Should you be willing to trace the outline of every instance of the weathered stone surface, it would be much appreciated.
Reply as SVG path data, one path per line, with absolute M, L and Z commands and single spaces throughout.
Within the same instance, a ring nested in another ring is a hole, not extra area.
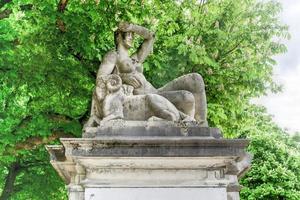
M 104 136 L 96 138 L 70 138 L 60 139 L 63 145 L 59 146 L 48 146 L 47 148 L 51 155 L 51 163 L 68 185 L 70 196 L 70 200 L 78 199 L 83 200 L 83 196 L 90 198 L 94 194 L 95 199 L 99 199 L 98 194 L 104 194 L 102 188 L 124 188 L 124 200 L 130 190 L 132 194 L 141 195 L 147 194 L 147 190 L 140 194 L 133 188 L 172 188 L 183 193 L 189 189 L 180 191 L 183 188 L 206 188 L 207 196 L 212 195 L 209 191 L 215 187 L 219 193 L 214 195 L 215 198 L 222 194 L 226 194 L 227 198 L 238 199 L 240 187 L 238 182 L 238 178 L 243 175 L 250 165 L 251 156 L 244 151 L 248 144 L 248 140 L 240 139 L 233 140 L 225 139 L 216 139 L 212 137 L 188 136 Z M 173 200 L 170 196 L 164 200 Z M 165 191 L 162 189 L 161 198 Z
M 104 136 L 100 138 L 62 138 L 61 141 L 64 146 L 47 146 L 48 151 L 50 152 L 52 161 L 61 163 L 72 160 L 74 158 L 87 158 L 92 159 L 112 157 L 118 158 L 121 157 L 131 157 L 135 158 L 140 157 L 167 157 L 174 157 L 199 158 L 201 157 L 214 159 L 219 157 L 232 159 L 232 162 L 226 161 L 227 169 L 227 173 L 234 174 L 244 173 L 244 171 L 249 166 L 249 162 L 242 162 L 238 157 L 244 157 L 248 154 L 245 151 L 249 141 L 244 139 L 237 139 L 233 140 L 225 139 L 218 139 L 206 138 L 195 136 L 163 137 L 155 136 L 157 137 L 111 136 Z M 64 152 L 64 157 L 62 153 L 62 152 Z
M 194 136 L 184 137 L 186 136 L 176 137 L 162 137 L 158 136 L 148 137 L 110 136 L 102 136 L 104 137 L 91 139 L 87 138 L 82 138 L 60 139 L 65 148 L 66 152 L 65 151 L 66 156 L 72 155 L 73 156 L 113 156 L 139 157 L 156 156 L 160 157 L 163 156 L 181 156 L 198 157 L 221 156 L 235 156 L 242 155 L 246 146 L 248 145 L 248 140 L 240 139 L 233 140 L 221 139 L 213 139 Z
M 142 137 L 147 136 L 198 136 L 216 138 L 221 138 L 222 136 L 220 130 L 216 128 L 207 127 L 203 127 L 196 122 L 183 122 L 161 121 L 136 121 L 114 120 L 105 122 L 101 122 L 98 127 L 92 127 L 86 128 L 83 134 L 83 138 L 90 138 L 106 136 L 138 136 Z

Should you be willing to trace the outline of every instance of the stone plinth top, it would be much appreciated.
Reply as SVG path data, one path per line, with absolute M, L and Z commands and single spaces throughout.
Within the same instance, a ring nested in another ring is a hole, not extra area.
M 217 139 L 208 137 L 192 136 L 158 136 L 154 137 L 140 136 L 104 136 L 95 138 L 60 138 L 62 145 L 53 145 L 47 146 L 47 150 L 50 152 L 52 164 L 68 184 L 71 180 L 72 174 L 75 173 L 77 164 L 87 169 L 92 168 L 101 168 L 110 169 L 111 167 L 121 169 L 129 168 L 146 169 L 166 169 L 177 168 L 182 170 L 187 168 L 196 169 L 201 171 L 203 168 L 213 170 L 225 167 L 227 174 L 235 174 L 235 176 L 241 176 L 250 166 L 250 158 L 245 149 L 248 145 L 249 141 L 245 139 Z M 110 184 L 119 184 L 110 182 Z M 169 181 L 164 184 L 168 185 Z M 95 175 L 91 175 L 93 178 Z
M 104 123 L 102 121 L 98 127 L 91 127 L 85 128 L 83 134 L 83 138 L 95 138 L 105 136 L 137 136 L 141 137 L 148 136 L 150 137 L 155 136 L 196 136 L 216 138 L 221 138 L 222 136 L 220 130 L 217 128 L 207 127 L 203 127 L 196 122 L 184 122 L 162 121 L 137 121 L 115 120 L 111 120 Z
M 122 136 L 104 136 L 100 138 L 62 138 L 60 139 L 65 149 L 65 155 L 70 156 L 107 157 L 105 156 L 114 157 L 122 156 L 127 157 L 179 157 L 183 156 L 196 157 L 221 156 L 238 156 L 243 154 L 245 148 L 248 144 L 248 140 L 242 139 L 229 140 L 227 139 L 217 139 L 205 138 L 197 136 L 180 136 L 176 137 L 162 136 L 151 137 L 143 136 L 145 137 Z

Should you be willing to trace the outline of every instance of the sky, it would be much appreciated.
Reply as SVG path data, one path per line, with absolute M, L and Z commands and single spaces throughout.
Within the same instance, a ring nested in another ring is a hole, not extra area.
M 288 52 L 284 54 L 275 57 L 277 64 L 274 68 L 274 80 L 278 83 L 283 84 L 283 92 L 276 94 L 270 94 L 264 97 L 260 98 L 257 102 L 265 106 L 270 114 L 272 114 L 275 122 L 281 127 L 286 129 L 292 133 L 297 131 L 300 132 L 300 0 L 279 0 L 282 4 L 283 8 L 282 12 L 280 16 L 281 21 L 289 26 L 289 31 L 291 35 L 291 39 L 283 42 L 287 45 Z

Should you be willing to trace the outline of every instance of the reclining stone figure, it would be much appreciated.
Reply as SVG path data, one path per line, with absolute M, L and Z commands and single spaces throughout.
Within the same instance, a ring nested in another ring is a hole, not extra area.
M 193 73 L 182 76 L 172 81 L 161 88 L 157 89 L 153 87 L 151 83 L 148 82 L 143 74 L 143 69 L 142 64 L 146 58 L 152 51 L 154 40 L 154 34 L 145 28 L 137 25 L 126 23 L 120 23 L 118 30 L 115 33 L 116 50 L 112 50 L 105 55 L 99 68 L 97 75 L 97 86 L 93 95 L 91 116 L 85 127 L 91 127 L 96 126 L 103 120 L 108 120 L 117 119 L 145 121 L 149 119 L 161 119 L 171 121 L 177 121 L 181 120 L 190 121 L 196 120 L 202 126 L 207 126 L 206 111 L 206 99 L 203 79 L 199 74 Z M 130 56 L 128 51 L 132 46 L 133 34 L 137 34 L 145 39 L 137 51 L 137 52 Z M 119 86 L 115 88 L 110 86 L 115 84 Z

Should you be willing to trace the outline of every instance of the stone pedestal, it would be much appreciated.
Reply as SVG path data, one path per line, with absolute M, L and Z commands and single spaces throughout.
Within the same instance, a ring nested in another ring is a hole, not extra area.
M 238 200 L 240 187 L 238 180 L 249 167 L 251 158 L 245 151 L 249 140 L 237 139 L 232 140 L 219 138 L 216 129 L 198 127 L 191 135 L 188 131 L 184 137 L 181 133 L 171 136 L 142 136 L 143 134 L 132 136 L 128 133 L 121 135 L 116 134 L 110 135 L 101 134 L 94 138 L 61 138 L 62 145 L 46 146 L 51 155 L 51 163 L 64 180 L 68 186 L 69 200 L 109 200 L 182 200 L 186 199 L 193 200 Z

